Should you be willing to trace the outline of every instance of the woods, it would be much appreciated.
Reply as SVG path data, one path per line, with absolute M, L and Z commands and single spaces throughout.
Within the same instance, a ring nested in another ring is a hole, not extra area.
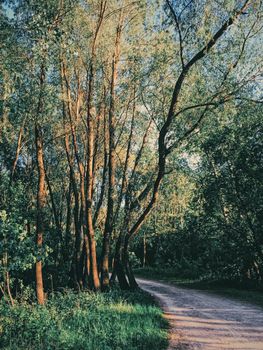
M 262 207 L 262 59 L 262 2 L 257 0 L 231 1 L 172 1 L 88 0 L 13 1 L 2 2 L 1 15 L 1 49 L 0 70 L 1 92 L 0 143 L 0 246 L 1 294 L 11 303 L 29 286 L 36 289 L 38 304 L 44 304 L 49 294 L 64 287 L 78 290 L 108 291 L 117 281 L 122 289 L 132 290 L 137 287 L 132 265 L 139 266 L 138 259 L 145 265 L 173 269 L 185 277 L 190 270 L 194 277 L 206 276 L 261 280 L 263 264 Z

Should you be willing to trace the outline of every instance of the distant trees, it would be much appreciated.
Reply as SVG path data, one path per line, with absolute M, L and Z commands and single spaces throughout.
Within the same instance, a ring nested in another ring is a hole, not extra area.
M 1 126 L 0 179 L 11 178 L 10 183 L 2 182 L 4 196 L 0 202 L 0 209 L 5 210 L 10 218 L 17 214 L 16 189 L 21 185 L 25 205 L 20 208 L 20 215 L 27 223 L 28 236 L 36 230 L 38 247 L 35 257 L 38 301 L 42 304 L 44 300 L 41 273 L 45 289 L 70 285 L 78 289 L 86 288 L 107 290 L 110 285 L 109 270 L 112 265 L 111 283 L 117 278 L 124 289 L 137 287 L 129 259 L 129 246 L 140 231 L 155 207 L 163 180 L 173 170 L 175 157 L 185 150 L 193 135 L 206 126 L 213 128 L 208 122 L 217 111 L 229 109 L 229 119 L 239 102 L 259 98 L 254 91 L 261 66 L 258 53 L 251 54 L 260 34 L 261 4 L 246 0 L 234 7 L 224 6 L 215 1 L 181 2 L 179 6 L 168 0 L 161 3 L 106 0 L 84 2 L 74 1 L 58 1 L 24 3 L 19 1 L 2 9 L 1 20 L 4 27 L 4 60 L 1 64 L 3 95 Z M 29 273 L 20 273 L 13 277 L 13 289 L 20 278 L 27 284 Z M 209 150 L 207 161 L 211 166 L 215 165 Z M 199 143 L 199 151 L 205 143 Z
M 209 120 L 198 136 L 196 134 L 185 147 L 185 153 L 179 161 L 175 160 L 174 171 L 166 179 L 160 200 L 151 217 L 143 229 L 146 235 L 147 254 L 145 258 L 148 266 L 170 269 L 176 275 L 182 277 L 224 279 L 255 282 L 261 282 L 263 262 L 262 255 L 262 185 L 260 177 L 262 170 L 262 147 L 261 105 L 252 102 L 248 105 L 241 102 L 230 115 L 229 109 L 219 111 L 214 117 Z M 144 242 L 138 238 L 132 248 L 142 260 Z

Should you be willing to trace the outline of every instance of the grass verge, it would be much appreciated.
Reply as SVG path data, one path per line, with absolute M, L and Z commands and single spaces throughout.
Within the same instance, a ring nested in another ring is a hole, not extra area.
M 130 350 L 159 350 L 167 348 L 167 323 L 162 316 L 162 312 L 156 305 L 153 299 L 147 294 L 141 291 L 130 293 L 115 290 L 109 293 L 99 294 L 85 292 L 78 294 L 71 292 L 56 295 L 43 306 L 26 303 L 20 304 L 11 307 L 3 301 L 0 302 L 0 348 L 8 350 L 26 349 L 31 350 L 63 350 L 119 350 L 123 349 Z
M 205 291 L 213 294 L 228 297 L 237 300 L 250 303 L 263 308 L 263 290 L 262 285 L 250 284 L 241 283 L 236 281 L 222 280 L 209 280 L 187 279 L 175 277 L 169 269 L 168 273 L 164 270 L 157 270 L 150 268 L 145 268 L 135 270 L 136 276 L 150 279 L 154 279 L 176 285 L 181 287 Z

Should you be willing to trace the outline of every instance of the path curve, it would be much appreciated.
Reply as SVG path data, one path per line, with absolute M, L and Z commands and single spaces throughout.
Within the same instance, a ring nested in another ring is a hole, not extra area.
M 213 350 L 263 350 L 263 309 L 250 304 L 232 300 L 224 297 L 212 295 L 202 291 L 191 290 L 151 280 L 147 280 L 139 278 L 137 280 L 141 288 L 156 297 L 159 301 L 171 326 L 170 333 L 170 343 L 169 350 L 173 349 L 184 350 L 192 349 Z

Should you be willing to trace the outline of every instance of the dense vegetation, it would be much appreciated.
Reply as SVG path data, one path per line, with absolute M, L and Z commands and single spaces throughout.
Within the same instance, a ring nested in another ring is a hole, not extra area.
M 147 223 L 144 228 L 144 237 L 136 242 L 135 251 L 140 260 L 136 262 L 138 267 L 147 265 L 154 268 L 155 272 L 172 276 L 181 278 L 231 280 L 239 283 L 243 281 L 246 286 L 260 283 L 262 279 L 263 259 L 262 253 L 263 239 L 262 229 L 263 225 L 262 148 L 262 106 L 255 105 L 248 108 L 238 108 L 233 112 L 224 116 L 224 123 L 220 123 L 206 126 L 200 133 L 202 138 L 192 140 L 188 147 L 198 165 L 184 164 L 183 169 L 179 163 L 175 175 L 171 174 L 167 180 L 160 203 L 153 213 L 152 220 Z M 142 248 L 146 245 L 144 255 Z
M 44 308 L 28 302 L 24 300 L 12 308 L 2 301 L 0 305 L 0 348 L 12 350 L 25 349 L 34 349 L 43 350 L 52 349 L 71 350 L 75 349 L 82 350 L 88 349 L 105 350 L 115 349 L 144 350 L 150 349 L 157 350 L 165 349 L 167 344 L 167 336 L 166 331 L 161 329 L 166 328 L 166 323 L 159 308 L 155 307 L 150 297 L 141 292 L 132 293 L 115 291 L 107 294 L 83 293 L 75 294 L 71 292 L 56 294 L 51 297 Z
M 136 298 L 147 304 L 146 299 L 134 294 L 135 304 L 128 296 L 110 289 L 118 279 L 121 290 L 135 290 L 137 286 L 132 266 L 153 266 L 160 270 L 167 269 L 178 276 L 261 281 L 263 272 L 262 110 L 262 2 L 258 0 L 158 0 L 34 0 L 30 1 L 9 0 L 1 2 L 0 18 L 1 34 L 0 79 L 1 84 L 0 121 L 0 250 L 1 346 L 7 349 L 26 348 L 48 349 L 49 343 L 60 349 L 123 349 L 161 349 L 166 333 L 156 332 L 163 322 L 157 309 L 137 304 Z M 37 302 L 45 307 L 36 306 L 32 296 L 23 302 L 31 288 L 36 289 Z

